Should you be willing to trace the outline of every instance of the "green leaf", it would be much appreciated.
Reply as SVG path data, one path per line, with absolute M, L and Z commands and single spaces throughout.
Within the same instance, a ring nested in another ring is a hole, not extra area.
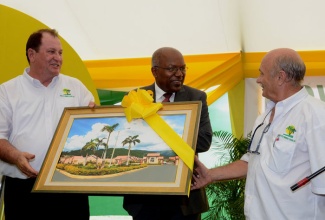
M 234 180 L 218 182 L 213 183 L 207 186 L 206 189 L 207 195 L 209 199 L 210 206 L 209 210 L 204 218 L 206 220 L 210 219 L 217 220 L 245 220 L 244 211 L 244 200 L 245 178 L 240 180 Z M 239 159 L 245 154 L 248 146 L 250 142 L 250 135 L 246 138 L 242 138 L 238 139 L 230 133 L 226 131 L 217 131 L 213 133 L 216 144 L 212 146 L 210 151 L 215 151 L 223 159 L 223 164 L 230 163 Z

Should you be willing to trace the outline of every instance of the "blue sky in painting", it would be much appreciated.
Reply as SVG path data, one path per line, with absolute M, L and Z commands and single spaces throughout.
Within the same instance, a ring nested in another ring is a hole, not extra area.
M 125 117 L 115 117 L 113 118 L 78 118 L 74 119 L 74 121 L 71 127 L 68 137 L 69 138 L 75 135 L 86 135 L 91 129 L 92 125 L 96 124 L 97 123 L 112 125 L 117 124 L 115 123 L 121 124 L 126 122 Z M 118 129 L 119 127 L 115 128 Z
M 143 119 L 137 119 L 133 120 L 129 123 L 124 116 L 117 117 L 89 118 L 75 118 L 71 126 L 63 151 L 79 150 L 88 142 L 92 139 L 99 138 L 107 138 L 109 133 L 101 130 L 104 126 L 111 126 L 118 123 L 118 127 L 111 133 L 108 143 L 109 147 L 125 148 L 129 147 L 121 145 L 123 140 L 128 137 L 138 135 L 139 143 L 132 147 L 132 150 L 138 149 L 145 150 L 170 150 L 170 149 L 163 140 L 159 137 L 157 133 L 153 131 Z M 183 135 L 186 118 L 186 114 L 180 114 L 178 115 L 167 115 L 161 116 L 165 121 L 175 132 L 181 136 Z

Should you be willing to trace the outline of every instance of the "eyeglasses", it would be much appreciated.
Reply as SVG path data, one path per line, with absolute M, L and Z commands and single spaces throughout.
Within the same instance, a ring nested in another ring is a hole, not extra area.
M 254 150 L 250 150 L 251 146 L 256 130 L 264 124 L 265 123 L 261 123 L 254 131 L 254 132 L 251 139 L 250 143 L 248 147 L 247 152 L 259 155 L 261 153 L 257 150 L 259 150 L 261 142 L 265 133 L 267 133 L 271 124 L 272 123 L 267 124 L 265 128 L 264 128 L 261 136 L 257 145 L 256 149 Z
M 261 142 L 265 133 L 267 133 L 271 124 L 272 123 L 268 123 L 263 130 L 262 134 L 257 145 L 255 150 L 251 150 L 251 147 L 256 131 L 263 125 L 266 118 L 270 113 L 274 109 L 271 109 L 266 115 L 263 120 L 262 123 L 257 126 L 254 131 L 248 147 L 247 150 L 248 153 L 252 153 L 258 155 L 260 154 L 259 150 Z
M 175 74 L 178 72 L 179 69 L 183 74 L 185 74 L 188 68 L 188 67 L 185 66 L 181 67 L 171 66 L 173 67 L 164 67 L 154 66 L 154 68 L 160 68 L 166 70 L 167 70 L 172 73 Z

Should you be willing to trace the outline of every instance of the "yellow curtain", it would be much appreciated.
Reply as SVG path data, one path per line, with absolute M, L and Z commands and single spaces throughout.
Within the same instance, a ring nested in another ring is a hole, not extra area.
M 242 53 L 239 52 L 235 53 L 193 55 L 183 56 L 189 69 L 186 77 L 185 84 L 196 88 L 206 92 L 208 105 L 214 102 L 228 91 L 228 96 L 230 108 L 230 114 L 233 134 L 238 138 L 243 135 L 244 123 L 244 95 L 245 91 L 244 78 L 257 78 L 259 74 L 259 66 L 265 52 Z M 118 91 L 126 91 L 153 83 L 153 77 L 150 70 L 151 66 L 151 58 L 141 58 L 102 60 L 84 61 L 84 62 L 97 89 L 106 89 Z M 299 52 L 306 64 L 307 69 L 306 76 L 320 76 L 325 75 L 325 51 L 301 51 Z
M 238 137 L 243 134 L 244 112 L 244 89 L 243 85 L 244 75 L 242 65 L 242 58 L 241 53 L 236 53 L 218 54 L 192 55 L 184 56 L 185 61 L 189 69 L 186 76 L 185 84 L 201 90 L 207 92 L 207 103 L 210 105 L 227 92 L 229 91 L 229 100 L 232 129 L 235 136 Z M 116 91 L 129 91 L 133 89 L 153 83 L 154 78 L 151 73 L 151 58 L 133 58 L 131 59 L 101 60 L 89 61 L 84 62 L 97 89 L 106 89 Z
M 207 92 L 208 98 L 208 104 L 212 103 L 237 84 L 242 80 L 244 75 L 242 70 L 241 55 L 240 53 L 231 53 L 227 54 L 218 54 L 194 55 L 184 56 L 185 61 L 189 69 L 186 76 L 185 84 Z M 106 89 L 120 91 L 126 91 L 153 83 L 154 79 L 151 73 L 151 58 L 132 58 L 132 59 L 84 61 L 90 75 L 94 82 L 97 89 Z

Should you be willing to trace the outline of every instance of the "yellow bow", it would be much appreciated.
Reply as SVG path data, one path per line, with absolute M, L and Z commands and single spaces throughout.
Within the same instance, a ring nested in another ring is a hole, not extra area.
M 128 95 L 123 98 L 122 102 L 122 106 L 126 108 L 124 110 L 127 120 L 129 123 L 132 119 L 143 118 L 147 123 L 166 143 L 183 161 L 188 167 L 192 172 L 193 168 L 195 152 L 156 112 L 162 107 L 162 103 L 153 103 L 153 98 L 148 91 L 141 89 L 136 90 L 138 91 L 131 91 Z
M 125 114 L 128 122 L 129 122 L 133 119 L 139 118 L 143 118 L 144 119 L 151 115 L 153 115 L 162 107 L 162 103 L 153 103 L 153 99 L 146 90 L 140 89 L 136 90 L 138 91 L 133 91 L 129 92 L 129 94 L 123 98 L 122 102 L 122 106 L 125 107 Z

